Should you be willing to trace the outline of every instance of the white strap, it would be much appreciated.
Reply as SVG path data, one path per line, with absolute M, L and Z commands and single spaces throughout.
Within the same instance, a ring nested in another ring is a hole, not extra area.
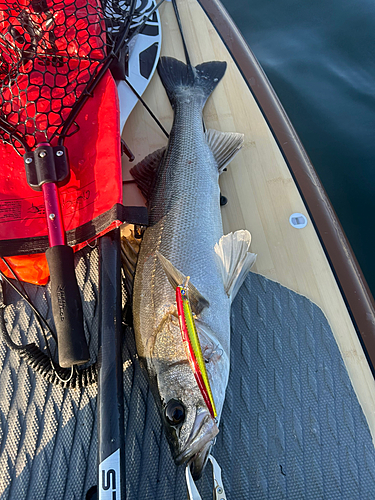
M 187 487 L 188 491 L 188 500 L 202 500 L 194 481 L 192 477 L 189 463 L 186 467 L 185 471 Z
M 213 456 L 209 454 L 209 460 L 211 461 L 213 473 L 213 479 L 214 487 L 213 492 L 214 496 L 214 500 L 227 500 L 222 480 L 221 469 L 219 465 Z M 202 500 L 191 474 L 190 465 L 187 465 L 186 468 L 185 473 L 188 492 L 188 500 Z

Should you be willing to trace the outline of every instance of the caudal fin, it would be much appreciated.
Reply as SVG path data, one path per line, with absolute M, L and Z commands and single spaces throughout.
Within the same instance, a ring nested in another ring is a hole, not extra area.
M 170 103 L 174 106 L 175 102 L 183 98 L 188 89 L 196 89 L 196 97 L 202 99 L 202 108 L 207 100 L 223 76 L 226 70 L 227 63 L 218 61 L 205 62 L 195 67 L 186 64 L 172 57 L 161 57 L 157 69 L 162 82 L 166 90 Z

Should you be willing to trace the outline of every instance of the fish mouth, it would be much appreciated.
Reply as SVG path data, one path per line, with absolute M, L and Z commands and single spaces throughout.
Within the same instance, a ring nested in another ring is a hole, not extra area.
M 204 461 L 201 471 L 203 469 L 208 457 L 208 452 L 216 435 L 218 434 L 219 430 L 215 421 L 207 411 L 197 414 L 191 434 L 185 447 L 175 458 L 176 465 L 180 465 L 187 461 L 193 457 L 193 463 L 197 457 L 200 464 L 203 451 L 207 454 Z
M 211 440 L 194 456 L 189 464 L 192 476 L 194 481 L 196 481 L 201 478 L 204 469 L 207 463 L 210 454 L 211 448 L 214 443 L 214 440 Z

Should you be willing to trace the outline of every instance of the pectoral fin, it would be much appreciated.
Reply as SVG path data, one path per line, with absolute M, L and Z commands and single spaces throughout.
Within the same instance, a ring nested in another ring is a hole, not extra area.
M 183 273 L 176 269 L 170 261 L 164 257 L 161 253 L 157 251 L 156 254 L 159 261 L 171 285 L 175 289 L 186 281 L 186 277 Z M 200 293 L 189 280 L 188 286 L 188 290 L 189 298 L 192 310 L 194 314 L 198 315 L 202 312 L 204 308 L 209 307 L 209 303 Z
M 208 129 L 205 133 L 206 140 L 213 154 L 218 165 L 219 174 L 221 174 L 224 169 L 240 150 L 242 148 L 244 140 L 244 135 L 240 133 L 229 133 L 217 131 L 218 130 Z
M 225 290 L 231 301 L 233 301 L 248 272 L 254 263 L 257 255 L 249 252 L 251 237 L 250 233 L 246 230 L 239 230 L 234 233 L 230 233 L 221 237 L 219 243 L 215 245 L 215 251 L 219 262 Z

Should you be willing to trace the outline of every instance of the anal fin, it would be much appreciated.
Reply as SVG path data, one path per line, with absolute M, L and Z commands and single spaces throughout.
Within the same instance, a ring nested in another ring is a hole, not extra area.
M 251 236 L 248 230 L 239 230 L 234 233 L 230 233 L 221 237 L 219 242 L 215 246 L 215 251 L 219 262 L 225 290 L 231 301 L 233 301 L 248 272 L 254 263 L 257 256 L 249 251 Z

